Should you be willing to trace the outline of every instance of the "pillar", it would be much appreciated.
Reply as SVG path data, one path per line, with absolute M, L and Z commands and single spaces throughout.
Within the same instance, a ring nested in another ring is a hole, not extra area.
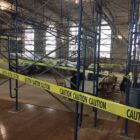
M 35 54 L 40 55 L 45 55 L 46 52 L 45 47 L 46 49 L 46 44 L 45 39 L 46 41 L 45 35 L 46 37 L 46 31 L 39 29 L 35 29 L 35 33 L 34 40 L 35 40 L 34 44 L 35 42 L 34 47 Z
M 57 29 L 57 39 L 56 37 L 57 44 L 56 42 L 57 48 L 59 48 L 56 53 L 57 58 L 67 59 L 68 58 L 69 44 L 69 36 L 68 38 L 69 34 L 69 30 L 68 27 L 67 27 L 63 25 L 64 26 L 59 26 Z

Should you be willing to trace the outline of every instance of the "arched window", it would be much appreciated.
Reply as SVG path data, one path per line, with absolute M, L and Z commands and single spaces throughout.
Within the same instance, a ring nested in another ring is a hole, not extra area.
M 102 21 L 101 26 L 101 36 L 100 45 L 101 43 L 100 48 L 100 57 L 110 58 L 111 46 L 111 33 L 112 33 L 111 29 L 109 25 L 106 21 Z
M 31 51 L 34 52 L 34 29 L 30 26 L 29 25 L 25 31 L 25 52 L 26 52 L 30 51 L 31 53 Z
M 135 24 L 133 26 L 133 32 L 132 39 L 133 37 L 132 44 L 132 50 L 131 55 L 132 59 L 135 59 L 140 60 L 140 39 L 139 35 L 135 34 L 135 31 L 136 33 L 138 29 L 139 31 L 140 26 L 139 26 Z M 138 24 L 139 24 L 139 23 L 138 22 Z
M 47 54 L 56 49 L 56 37 L 57 33 L 56 29 L 54 25 L 50 25 L 48 29 L 47 28 L 46 37 L 46 54 Z M 56 57 L 56 51 L 55 51 L 48 56 L 52 57 Z
M 77 40 L 78 32 L 78 26 L 75 25 L 77 24 L 73 24 L 71 28 L 70 26 L 70 32 L 69 30 L 70 35 L 69 40 L 69 57 L 77 57 L 78 42 Z

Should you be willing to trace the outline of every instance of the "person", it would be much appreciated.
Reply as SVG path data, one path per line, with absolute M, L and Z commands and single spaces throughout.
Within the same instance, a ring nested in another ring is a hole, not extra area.
M 77 90 L 77 72 L 76 71 L 72 71 L 72 76 L 70 81 L 70 85 L 71 89 L 76 90 Z M 79 81 L 80 79 L 80 85 L 83 78 L 83 73 L 80 73 L 80 77 Z
M 126 89 L 126 85 L 129 79 L 125 76 L 124 76 L 122 81 L 120 85 L 120 88 L 121 94 L 125 93 Z
M 75 73 L 74 76 L 73 74 L 70 81 L 70 85 L 71 89 L 76 90 L 77 88 L 76 84 L 77 86 L 77 77 Z

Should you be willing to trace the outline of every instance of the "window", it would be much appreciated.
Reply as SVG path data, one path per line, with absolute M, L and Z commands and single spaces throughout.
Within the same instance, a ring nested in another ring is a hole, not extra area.
M 100 57 L 110 58 L 111 44 L 111 32 L 112 32 L 110 27 L 106 21 L 102 21 L 101 30 L 101 38 L 100 45 L 101 43 L 100 48 Z
M 46 54 L 47 54 L 56 49 L 56 38 L 57 32 L 54 25 L 50 25 L 48 29 L 47 28 L 46 37 Z M 55 51 L 48 56 L 50 57 L 56 57 L 56 51 Z
M 73 24 L 73 25 L 70 29 L 70 34 L 69 41 L 70 39 L 69 44 L 69 57 L 77 57 L 78 41 L 77 42 L 78 30 L 78 26 L 75 25 L 77 24 Z
M 140 60 L 140 39 L 139 35 L 135 34 L 135 31 L 136 33 L 138 29 L 137 28 L 139 27 L 135 27 L 139 25 L 134 24 L 133 26 L 133 32 L 132 39 L 133 37 L 132 42 L 132 50 L 131 55 L 132 59 Z
M 29 25 L 25 31 L 25 52 L 32 51 L 34 51 L 34 29 L 30 26 Z

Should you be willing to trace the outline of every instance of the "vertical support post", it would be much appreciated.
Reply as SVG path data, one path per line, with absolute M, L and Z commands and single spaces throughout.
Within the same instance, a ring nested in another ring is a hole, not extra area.
M 134 10 L 134 6 L 135 0 L 131 0 L 131 5 L 130 18 L 129 31 L 129 35 L 128 50 L 128 62 L 127 66 L 126 75 L 129 74 L 129 73 L 131 70 L 132 65 L 130 64 L 132 63 L 131 61 L 132 57 L 131 59 L 132 50 L 133 36 L 133 27 L 134 19 L 133 21 L 134 17 L 134 13 L 133 13 L 135 9 Z M 131 83 L 129 79 L 126 86 L 126 94 L 125 101 L 126 105 L 129 105 L 129 101 L 130 89 Z M 127 137 L 128 133 L 128 119 L 125 119 L 125 124 L 124 133 Z
M 16 43 L 16 73 L 18 73 L 18 0 L 15 0 L 15 29 Z M 19 109 L 18 100 L 18 80 L 16 80 L 16 85 L 15 89 L 16 95 L 16 111 L 20 110 Z
M 66 38 L 65 36 L 66 40 L 65 43 L 67 43 L 67 47 L 68 48 L 64 49 L 66 53 L 64 56 L 64 57 L 67 61 L 69 57 L 69 21 L 68 21 L 66 29 Z
M 8 35 L 8 61 L 9 59 L 8 64 L 9 70 L 11 70 L 11 62 L 10 49 L 11 51 L 10 46 L 10 39 Z M 12 95 L 12 80 L 13 79 L 9 78 L 9 88 L 10 96 L 11 98 L 15 98 L 16 97 Z
M 96 19 L 95 28 L 95 33 L 97 34 L 94 34 L 94 39 L 93 40 L 94 44 L 93 48 L 94 46 L 94 67 L 93 71 L 94 69 L 93 76 L 93 94 L 95 97 L 96 93 L 96 79 L 97 65 L 96 66 L 97 60 L 97 52 L 96 54 L 97 50 L 97 35 L 98 37 L 97 32 L 97 28 L 98 22 L 97 24 L 98 19 L 98 15 L 97 10 L 94 11 L 96 11 L 96 17 L 95 21 Z M 94 114 L 94 121 L 93 119 L 94 123 L 94 127 L 98 126 L 97 125 L 97 109 L 95 108 L 93 108 Z M 97 3 L 95 0 L 95 9 L 97 8 Z
M 99 67 L 100 53 L 100 37 L 101 29 L 102 13 L 102 0 L 99 1 L 101 2 L 97 2 L 96 0 L 96 13 L 97 11 L 96 16 L 96 26 L 95 24 L 96 28 L 95 29 L 96 33 L 95 37 L 95 41 L 94 45 L 95 43 L 94 50 L 94 95 L 97 96 L 98 96 L 98 92 L 99 76 L 99 69 L 100 65 Z M 97 127 L 97 110 L 95 107 L 94 112 L 94 127 Z
M 100 49 L 101 35 L 101 29 L 102 15 L 102 0 L 101 1 L 100 10 L 99 17 L 98 26 L 99 24 L 98 29 L 98 34 L 99 32 L 98 36 L 98 40 L 97 44 L 98 42 L 97 47 L 98 47 L 97 54 L 97 74 L 96 87 L 96 96 L 98 96 L 98 92 L 99 78 L 100 64 Z
M 77 55 L 78 53 L 77 60 L 77 88 L 78 92 L 80 88 L 80 54 L 81 40 L 81 33 L 82 19 L 83 10 L 82 7 L 83 9 L 82 0 L 79 0 L 79 21 L 78 36 L 78 50 Z M 78 113 L 79 103 L 77 100 L 75 103 L 75 107 L 74 122 L 74 140 L 77 140 L 78 136 Z
M 85 77 L 86 63 L 86 55 L 87 51 L 86 53 L 87 47 L 87 31 L 85 28 L 84 37 L 84 55 L 83 68 L 83 75 L 82 79 L 83 77 L 82 82 L 82 92 L 84 92 L 85 81 Z M 81 127 L 83 119 L 83 111 L 84 107 L 83 103 L 81 103 L 80 114 L 80 122 L 79 126 Z
M 67 23 L 68 21 L 67 33 L 71 32 L 70 31 L 70 18 L 71 14 L 70 13 L 70 4 L 72 3 L 69 3 L 68 6 L 68 12 Z M 67 36 L 67 43 L 68 49 L 67 60 L 69 60 L 69 51 L 70 46 L 69 42 L 70 44 L 69 39 L 69 33 Z

